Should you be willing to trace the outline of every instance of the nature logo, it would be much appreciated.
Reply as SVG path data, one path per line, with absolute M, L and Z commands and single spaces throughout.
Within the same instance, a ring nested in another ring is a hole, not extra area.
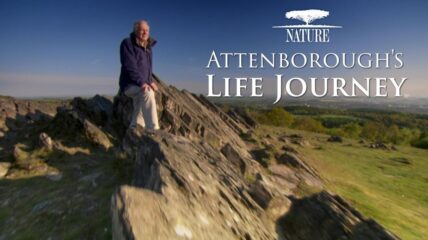
M 325 18 L 330 15 L 329 11 L 314 9 L 310 9 L 306 10 L 297 10 L 289 11 L 284 14 L 287 19 L 294 19 L 299 20 L 304 22 L 306 24 L 292 25 L 287 25 L 273 26 L 273 28 L 279 28 L 286 29 L 287 35 L 287 42 L 329 42 L 329 29 L 336 28 L 342 28 L 342 26 L 330 25 L 323 25 L 319 24 L 315 25 L 311 23 L 317 20 Z

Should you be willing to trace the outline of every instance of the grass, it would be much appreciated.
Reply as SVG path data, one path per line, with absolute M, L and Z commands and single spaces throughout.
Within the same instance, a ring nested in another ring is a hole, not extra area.
M 63 178 L 58 181 L 52 181 L 42 175 L 25 172 L 15 174 L 13 179 L 0 179 L 0 238 L 15 239 L 111 239 L 111 229 L 110 202 L 112 194 L 119 184 L 129 181 L 129 175 L 122 172 L 128 170 L 123 158 L 120 154 L 113 154 L 109 152 L 105 152 L 97 148 L 93 148 L 86 151 L 69 151 L 69 153 L 57 152 L 47 155 L 43 158 L 51 168 L 55 168 L 63 172 Z M 30 157 L 43 155 L 38 149 L 29 153 Z M 95 176 L 93 182 L 89 176 Z
M 345 143 L 335 143 L 327 142 L 327 135 L 313 133 L 277 127 L 262 126 L 257 132 L 263 136 L 267 133 L 276 135 L 285 133 L 289 134 L 298 133 L 311 142 L 312 147 L 304 147 L 296 146 L 304 160 L 318 171 L 324 180 L 327 188 L 345 198 L 356 208 L 366 216 L 371 217 L 402 238 L 411 240 L 424 239 L 428 234 L 428 184 L 428 151 L 408 146 L 400 146 L 397 151 L 390 151 L 378 149 L 371 149 L 351 139 L 345 139 Z

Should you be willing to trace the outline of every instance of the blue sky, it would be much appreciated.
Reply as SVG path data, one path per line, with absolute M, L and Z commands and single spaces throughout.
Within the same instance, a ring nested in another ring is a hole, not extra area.
M 152 36 L 159 41 L 154 50 L 154 72 L 166 82 L 199 93 L 207 93 L 207 73 L 216 73 L 216 69 L 206 70 L 211 51 L 224 52 L 357 52 L 361 51 L 376 52 L 388 51 L 393 48 L 404 53 L 405 67 L 398 72 L 372 73 L 372 75 L 405 76 L 409 78 L 404 89 L 406 94 L 412 96 L 425 96 L 427 91 L 428 41 L 428 1 L 420 0 L 409 1 L 387 0 L 311 0 L 221 1 L 76 1 L 8 1 L 0 0 L 0 94 L 21 97 L 46 96 L 85 96 L 97 94 L 115 94 L 118 88 L 118 78 L 120 69 L 119 56 L 119 44 L 131 31 L 133 22 L 138 19 L 147 19 L 150 23 Z M 285 44 L 284 32 L 271 27 L 287 23 L 284 15 L 286 11 L 311 8 L 330 10 L 330 17 L 317 21 L 323 24 L 342 25 L 343 29 L 333 31 L 329 44 Z M 276 69 L 265 71 L 228 69 L 227 75 L 272 76 L 280 71 Z M 359 76 L 368 74 L 356 71 L 352 72 L 311 72 L 311 76 Z

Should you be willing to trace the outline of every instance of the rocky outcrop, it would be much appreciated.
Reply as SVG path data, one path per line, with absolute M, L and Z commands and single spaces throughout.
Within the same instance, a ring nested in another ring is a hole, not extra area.
M 75 98 L 71 101 L 71 105 L 75 110 L 79 112 L 83 115 L 94 124 L 98 126 L 107 127 L 110 122 L 112 118 L 112 112 L 113 108 L 112 101 L 104 96 L 97 95 L 89 99 Z
M 0 130 L 7 131 L 12 130 L 13 132 L 17 128 L 20 123 L 24 123 L 46 119 L 52 118 L 56 113 L 57 107 L 62 106 L 68 106 L 68 100 L 57 100 L 53 101 L 45 100 L 31 100 L 17 99 L 10 97 L 4 96 L 0 96 Z
M 394 239 L 398 239 L 372 220 L 365 219 L 353 208 L 342 199 L 323 192 L 317 194 L 321 197 L 300 198 L 297 193 L 299 186 L 308 185 L 315 189 L 323 188 L 322 182 L 315 170 L 307 164 L 292 151 L 288 151 L 280 157 L 283 163 L 263 166 L 254 159 L 246 145 L 239 136 L 247 134 L 254 126 L 239 114 L 230 112 L 226 113 L 203 97 L 166 85 L 154 76 L 160 88 L 157 99 L 161 130 L 153 135 L 141 133 L 126 132 L 126 128 L 129 123 L 132 101 L 121 95 L 116 96 L 113 105 L 113 122 L 122 140 L 122 147 L 134 161 L 132 182 L 119 188 L 113 196 L 111 201 L 113 239 L 341 239 Z M 304 146 L 306 142 L 301 136 L 289 136 L 290 142 Z M 362 238 L 368 236 L 374 238 Z
M 138 147 L 132 186 L 122 186 L 112 199 L 113 223 L 114 239 L 241 239 L 276 239 L 273 225 L 269 226 L 262 220 L 263 211 L 260 205 L 251 195 L 251 191 L 239 169 L 220 152 L 205 142 L 200 143 L 192 141 L 182 136 L 173 135 L 166 132 L 161 132 L 152 137 L 143 137 L 135 140 Z M 261 201 L 263 205 L 270 203 Z
M 17 168 L 42 175 L 52 181 L 65 181 L 68 177 L 59 170 L 49 167 L 42 157 L 77 147 L 85 146 L 84 152 L 89 154 L 93 149 L 106 155 L 119 153 L 124 156 L 116 161 L 132 162 L 132 180 L 119 187 L 111 198 L 112 228 L 113 239 L 303 239 L 399 239 L 373 220 L 365 218 L 341 198 L 323 190 L 324 186 L 319 174 L 299 154 L 300 149 L 312 145 L 304 137 L 296 134 L 281 136 L 282 147 L 274 146 L 272 135 L 267 135 L 254 150 L 249 148 L 243 139 L 252 139 L 252 132 L 258 125 L 244 109 L 234 108 L 224 111 L 203 97 L 167 85 L 154 76 L 160 88 L 156 94 L 161 130 L 150 135 L 143 131 L 126 131 L 132 110 L 132 100 L 120 94 L 112 100 L 98 95 L 89 99 L 76 98 L 66 105 L 53 105 L 56 109 L 47 108 L 39 111 L 26 101 L 0 97 L 1 118 L 0 133 L 1 148 L 9 146 L 13 162 L 1 161 L 0 166 L 0 178 L 13 175 Z M 26 142 L 10 144 L 3 140 L 14 132 L 13 128 L 21 128 L 20 124 L 43 120 L 44 116 L 48 116 L 41 126 L 28 126 L 33 136 L 22 130 L 20 139 Z M 84 177 L 78 181 L 90 182 L 96 187 L 95 179 L 102 173 L 98 172 Z M 33 214 L 46 206 L 43 202 L 33 208 Z M 100 147 L 106 151 L 91 148 L 90 144 Z M 302 187 L 313 194 L 302 193 Z M 38 112 L 42 114 L 40 118 L 34 117 Z M 272 149 L 281 149 L 275 153 Z
M 285 151 L 286 152 L 278 157 L 277 160 L 279 163 L 287 165 L 292 167 L 295 169 L 301 169 L 306 173 L 310 174 L 314 179 L 314 182 L 318 182 L 315 180 L 320 178 L 316 170 L 307 164 L 294 153 Z
M 247 124 L 241 121 L 236 121 L 218 107 L 210 102 L 202 95 L 198 96 L 185 90 L 179 90 L 172 86 L 168 86 L 155 76 L 154 79 L 157 83 L 159 87 L 159 91 L 156 96 L 158 108 L 158 113 L 161 129 L 175 135 L 184 136 L 192 140 L 203 139 L 214 146 L 221 147 L 227 143 L 243 146 L 243 144 L 240 140 L 238 134 L 248 131 Z M 130 122 L 132 110 L 132 100 L 122 94 L 120 94 L 114 98 L 114 110 L 113 115 L 116 121 L 115 129 L 119 131 L 120 135 L 123 136 Z
M 244 124 L 249 128 L 253 128 L 257 127 L 258 124 L 257 123 L 249 114 L 244 108 L 240 108 L 234 107 L 236 108 L 229 109 L 229 111 L 227 112 L 235 121 L 240 122 Z
M 363 216 L 340 197 L 325 191 L 300 199 L 293 199 L 290 209 L 283 217 L 279 218 L 277 222 L 279 231 L 283 233 L 286 238 L 290 240 L 311 239 L 317 239 L 321 240 L 328 239 L 350 239 L 355 240 L 378 239 L 387 240 L 398 239 L 398 237 L 384 229 L 381 225 L 371 219 L 365 219 Z
M 112 147 L 113 145 L 110 139 L 105 131 L 104 131 L 89 120 L 85 113 L 75 108 L 70 109 L 60 109 L 59 111 L 53 120 L 51 125 L 50 130 L 56 138 L 69 138 L 73 141 L 85 140 L 106 150 Z

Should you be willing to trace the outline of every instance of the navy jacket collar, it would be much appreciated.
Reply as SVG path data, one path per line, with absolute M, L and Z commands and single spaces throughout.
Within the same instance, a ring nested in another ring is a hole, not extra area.
M 148 45 L 150 48 L 154 46 L 157 42 L 154 38 L 150 37 L 149 36 L 148 42 L 149 44 Z M 136 36 L 134 32 L 132 32 L 131 34 L 130 32 L 130 37 L 132 42 L 134 43 L 132 44 L 138 45 L 136 40 Z

